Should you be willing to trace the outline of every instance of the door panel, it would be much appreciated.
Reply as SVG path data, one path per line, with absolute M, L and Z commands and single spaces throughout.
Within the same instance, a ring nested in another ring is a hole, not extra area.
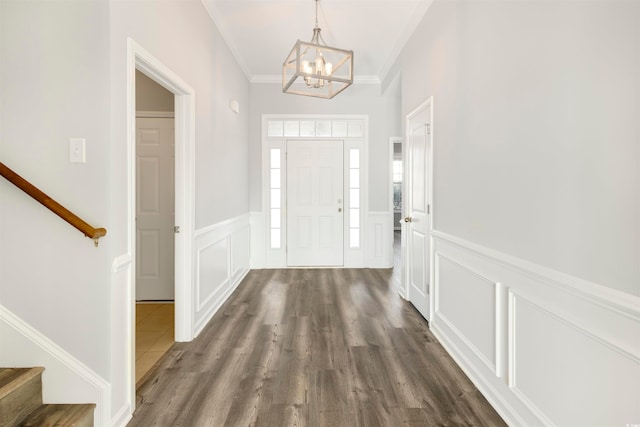
M 406 174 L 408 193 L 405 199 L 407 207 L 404 230 L 407 234 L 406 258 L 408 263 L 407 270 L 407 285 L 408 299 L 427 320 L 430 314 L 429 295 L 430 259 L 429 234 L 431 230 L 430 213 L 430 164 L 429 157 L 431 141 L 430 131 L 431 123 L 431 106 L 430 102 L 408 117 L 406 152 L 408 166 Z
M 174 188 L 174 166 L 175 162 L 174 133 L 174 120 L 170 118 L 136 118 L 137 135 L 136 140 L 137 181 L 136 201 L 136 300 L 174 300 L 174 236 L 173 232 L 175 203 Z
M 287 148 L 287 264 L 291 266 L 339 266 L 343 265 L 343 190 L 343 150 L 342 141 L 288 141 Z

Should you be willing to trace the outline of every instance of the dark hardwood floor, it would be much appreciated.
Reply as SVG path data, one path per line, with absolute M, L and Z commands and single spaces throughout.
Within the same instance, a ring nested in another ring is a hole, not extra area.
M 426 322 L 410 304 L 400 298 L 391 286 L 393 270 L 353 269 L 252 270 L 197 339 L 190 343 L 176 343 L 138 390 L 138 407 L 129 426 L 367 426 L 499 426 L 505 424 L 429 331 Z

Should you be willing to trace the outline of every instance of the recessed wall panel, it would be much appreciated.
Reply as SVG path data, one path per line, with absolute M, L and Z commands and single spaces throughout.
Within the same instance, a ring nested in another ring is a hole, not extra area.
M 495 346 L 496 334 L 495 314 L 496 306 L 496 284 L 467 267 L 440 254 L 436 258 L 439 279 L 437 296 L 438 300 L 438 314 L 455 328 L 462 337 L 473 349 L 482 360 L 495 372 L 496 354 Z
M 512 364 L 512 386 L 515 393 L 535 412 L 557 426 L 628 426 L 640 420 L 640 403 L 638 389 L 640 382 L 640 365 L 637 358 L 603 342 L 600 338 L 530 300 L 514 294 L 511 299 L 514 323 L 512 327 L 513 345 Z M 548 392 L 548 384 L 553 384 L 554 394 Z M 633 371 L 636 375 L 629 375 Z
M 217 242 L 202 248 L 198 253 L 198 274 L 199 272 L 197 287 L 197 306 L 201 309 L 215 294 L 226 283 L 230 276 L 229 267 L 229 239 L 225 238 Z

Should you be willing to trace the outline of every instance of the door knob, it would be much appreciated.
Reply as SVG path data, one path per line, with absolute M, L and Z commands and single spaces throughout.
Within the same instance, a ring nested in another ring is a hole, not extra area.
M 408 222 L 406 223 L 412 222 L 412 218 L 410 217 L 405 217 L 404 220 L 404 222 Z

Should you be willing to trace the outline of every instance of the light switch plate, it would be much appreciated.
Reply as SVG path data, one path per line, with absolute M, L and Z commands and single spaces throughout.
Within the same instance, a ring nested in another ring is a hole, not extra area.
M 69 163 L 85 163 L 86 161 L 85 142 L 85 138 L 69 138 Z

